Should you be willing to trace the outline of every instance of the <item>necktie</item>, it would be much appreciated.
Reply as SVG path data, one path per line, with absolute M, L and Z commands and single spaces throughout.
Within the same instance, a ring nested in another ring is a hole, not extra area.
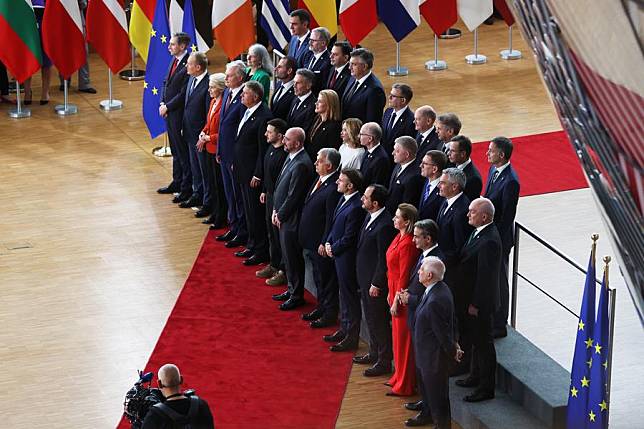
M 467 246 L 468 245 L 474 240 L 477 234 L 477 230 L 475 228 L 470 235 L 465 245 Z
M 359 86 L 359 81 L 356 80 L 354 84 L 350 90 L 347 96 L 347 100 L 350 100 L 353 96 L 357 90 L 357 89 Z
M 230 90 L 229 91 L 225 107 L 225 108 L 227 111 L 230 106 L 232 101 L 233 96 L 233 92 L 234 91 Z
M 321 179 L 318 179 L 316 183 L 312 193 L 316 192 L 320 187 L 321 187 L 322 183 Z
M 428 199 L 430 194 L 430 182 L 428 179 L 425 185 L 421 202 L 421 206 L 423 206 Z
M 328 86 L 331 90 L 334 86 L 336 81 L 339 74 L 337 71 L 334 71 L 334 72 Z
M 198 79 L 194 78 L 191 85 L 188 93 L 188 97 L 190 97 L 195 88 L 197 83 L 197 80 Z
M 310 62 L 308 69 L 312 70 L 317 60 L 315 55 L 313 55 Z
M 279 87 L 274 96 L 273 100 L 273 104 L 277 103 L 282 95 L 282 92 L 284 87 L 283 85 Z
M 295 52 L 293 52 L 292 57 L 297 58 L 298 56 L 297 54 L 299 50 L 301 43 L 299 37 L 296 41 L 295 48 Z
M 238 136 L 244 124 L 247 120 L 251 113 L 249 109 L 247 109 L 244 114 L 240 123 L 238 127 L 237 134 Z
M 289 155 L 286 159 L 286 161 L 283 166 L 278 177 L 278 180 L 284 172 L 291 161 L 291 157 Z
M 444 142 L 443 145 L 442 151 L 446 154 L 448 153 L 448 148 L 449 150 L 448 144 Z
M 392 130 L 394 126 L 396 119 L 396 114 L 393 110 L 389 121 L 387 127 L 388 130 Z
M 298 98 L 294 104 L 294 106 L 291 112 L 290 116 L 294 114 L 298 109 L 301 104 L 302 103 L 300 99 Z
M 495 171 L 492 178 L 492 183 L 494 183 L 497 179 L 499 175 L 499 172 L 500 171 L 496 170 Z
M 418 272 L 422 264 L 423 258 L 424 260 L 423 252 L 421 252 L 414 270 L 411 272 L 410 279 L 412 279 L 418 276 Z
M 175 58 L 173 61 L 169 76 L 172 77 L 173 75 L 176 70 L 178 64 L 178 60 Z
M 417 143 L 419 147 L 422 145 L 423 139 L 423 135 L 420 133 L 418 133 L 416 139 Z

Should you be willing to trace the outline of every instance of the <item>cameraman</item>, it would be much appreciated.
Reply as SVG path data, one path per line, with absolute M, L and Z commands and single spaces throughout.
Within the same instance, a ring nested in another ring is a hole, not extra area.
M 183 383 L 183 379 L 177 366 L 173 364 L 165 364 L 158 370 L 158 385 L 162 393 L 166 400 L 162 403 L 156 404 L 151 407 L 144 420 L 142 429 L 158 429 L 182 427 L 189 424 L 192 429 L 214 429 L 213 418 L 207 402 L 194 395 L 189 397 L 184 395 L 181 391 L 180 387 Z

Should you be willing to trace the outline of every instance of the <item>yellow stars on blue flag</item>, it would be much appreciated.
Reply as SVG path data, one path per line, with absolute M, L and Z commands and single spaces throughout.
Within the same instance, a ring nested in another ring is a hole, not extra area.
M 583 342 L 586 344 L 586 348 L 589 349 L 589 348 L 593 347 L 593 345 L 594 341 L 590 338 Z
M 158 89 L 155 87 L 152 88 L 152 92 L 154 95 L 158 95 Z
M 587 379 L 585 375 L 580 381 L 582 387 L 589 387 L 590 383 L 590 379 Z
M 146 81 L 144 81 L 143 84 L 144 89 L 147 89 L 148 87 L 148 82 Z
M 198 47 L 194 44 L 193 43 L 190 47 L 192 53 L 196 52 L 198 51 Z
M 591 357 L 586 363 L 590 369 L 591 367 L 592 369 L 592 365 L 593 361 Z
M 608 409 L 608 405 L 604 399 L 602 402 L 598 404 L 601 410 L 602 411 L 606 411 Z
M 585 323 L 581 320 L 579 320 L 578 325 L 578 329 L 579 331 L 583 331 L 585 326 Z
M 595 353 L 597 354 L 601 354 L 601 352 L 602 346 L 598 343 L 596 343 L 594 347 L 595 349 Z
M 596 417 L 597 416 L 593 413 L 592 409 L 588 414 L 589 418 L 589 422 L 590 421 L 594 422 Z
M 153 27 L 150 32 L 150 36 L 152 37 L 156 37 L 156 31 Z
M 577 390 L 574 386 L 571 389 L 571 397 L 577 397 L 578 392 L 578 388 Z
M 160 38 L 160 39 L 163 44 L 167 43 L 167 36 L 163 34 L 162 34 Z

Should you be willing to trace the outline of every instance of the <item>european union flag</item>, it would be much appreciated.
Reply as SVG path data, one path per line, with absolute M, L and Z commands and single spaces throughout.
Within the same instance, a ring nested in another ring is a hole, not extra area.
M 158 111 L 160 103 L 164 82 L 165 76 L 168 71 L 172 58 L 168 50 L 168 44 L 171 38 L 165 0 L 157 0 L 150 36 L 150 40 L 145 75 L 143 98 L 143 116 L 152 138 L 154 138 L 166 131 L 166 126 L 164 118 L 160 116 Z
M 189 35 L 191 40 L 190 53 L 199 51 L 198 50 L 197 44 L 196 29 L 191 1 L 192 0 L 185 0 L 184 8 L 184 12 L 182 26 L 182 31 Z
M 591 428 L 604 429 L 608 427 L 608 399 L 607 379 L 609 351 L 608 285 L 607 266 L 605 269 L 600 293 L 596 324 L 594 328 L 595 343 L 593 347 L 592 362 L 590 377 L 591 382 L 588 403 L 588 423 L 587 427 Z

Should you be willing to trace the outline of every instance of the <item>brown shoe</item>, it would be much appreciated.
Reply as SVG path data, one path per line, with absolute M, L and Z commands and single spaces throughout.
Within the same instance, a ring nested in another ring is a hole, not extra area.
M 261 278 L 269 279 L 274 276 L 277 272 L 277 270 L 271 266 L 267 265 L 262 269 L 258 271 L 255 272 L 256 277 Z
M 287 281 L 285 273 L 281 270 L 280 269 L 277 273 L 270 278 L 265 281 L 266 284 L 270 286 L 276 286 L 283 285 L 287 284 Z

